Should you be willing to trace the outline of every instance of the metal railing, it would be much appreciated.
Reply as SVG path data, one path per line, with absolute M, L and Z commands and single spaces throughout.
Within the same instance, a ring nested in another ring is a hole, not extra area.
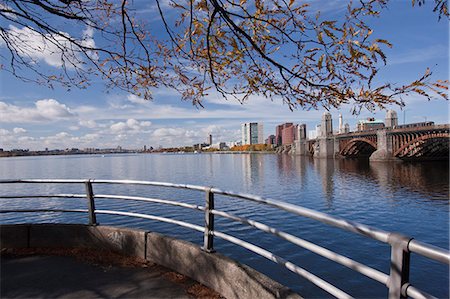
M 434 298 L 433 296 L 412 286 L 409 281 L 410 261 L 411 252 L 415 253 L 444 264 L 450 264 L 450 253 L 446 250 L 420 242 L 409 237 L 396 233 L 388 232 L 305 208 L 277 200 L 267 199 L 258 196 L 224 191 L 216 188 L 199 186 L 146 181 L 124 180 L 104 180 L 90 179 L 86 180 L 52 179 L 28 179 L 24 180 L 0 180 L 0 184 L 38 184 L 42 183 L 71 184 L 85 184 L 86 194 L 13 195 L 0 195 L 0 199 L 41 198 L 87 198 L 87 209 L 28 209 L 0 210 L 0 213 L 33 212 L 65 212 L 88 213 L 89 225 L 97 225 L 96 215 L 100 214 L 119 215 L 154 220 L 174 224 L 204 233 L 203 251 L 214 253 L 214 236 L 245 248 L 278 264 L 303 277 L 330 294 L 338 298 L 352 298 L 351 296 L 330 283 L 283 258 L 278 256 L 267 250 L 245 241 L 214 229 L 215 216 L 223 217 L 255 228 L 262 231 L 276 236 L 289 242 L 349 268 L 385 285 L 389 290 L 389 298 Z M 305 217 L 357 234 L 391 245 L 390 273 L 387 274 L 320 246 L 262 223 L 215 209 L 214 202 L 214 194 L 237 198 L 273 207 L 296 215 Z M 204 211 L 205 225 L 201 226 L 175 219 L 140 213 L 96 209 L 94 200 L 98 198 L 131 200 L 171 205 L 195 210 Z M 120 195 L 94 194 L 93 184 L 122 184 L 167 187 L 201 191 L 205 193 L 205 205 L 203 206 L 156 198 Z

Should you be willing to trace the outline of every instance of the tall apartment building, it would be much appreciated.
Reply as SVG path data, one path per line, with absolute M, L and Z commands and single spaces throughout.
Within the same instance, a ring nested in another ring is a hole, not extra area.
M 257 123 L 245 123 L 241 125 L 242 141 L 242 145 L 260 144 L 264 144 L 264 139 L 263 124 Z
M 285 128 L 283 128 L 282 133 L 282 145 L 288 145 L 293 144 L 295 137 L 295 127 L 291 122 L 290 124 L 286 124 Z
M 295 138 L 295 126 L 291 123 L 285 123 L 281 125 L 278 125 L 276 128 L 275 144 L 278 146 L 283 145 L 292 144 Z

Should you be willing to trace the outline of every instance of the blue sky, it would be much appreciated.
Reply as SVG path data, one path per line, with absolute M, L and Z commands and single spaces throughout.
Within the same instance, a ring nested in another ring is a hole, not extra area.
M 162 88 L 154 90 L 154 100 L 150 102 L 117 90 L 107 90 L 102 82 L 96 82 L 86 90 L 73 89 L 69 92 L 62 88 L 50 89 L 46 87 L 20 81 L 6 72 L 0 72 L 1 77 L 0 112 L 0 149 L 25 148 L 36 150 L 47 148 L 86 147 L 113 147 L 140 148 L 144 146 L 182 146 L 206 141 L 207 134 L 212 134 L 215 142 L 240 140 L 240 123 L 254 121 L 263 122 L 265 135 L 274 134 L 276 125 L 285 122 L 306 123 L 309 130 L 313 130 L 325 110 L 309 111 L 296 110 L 292 112 L 276 98 L 272 100 L 253 96 L 244 106 L 232 100 L 227 101 L 213 94 L 204 99 L 204 109 L 194 107 L 191 103 L 182 101 L 176 92 Z M 416 79 L 430 66 L 434 79 L 449 79 L 449 33 L 448 20 L 438 21 L 437 15 L 432 12 L 432 1 L 427 1 L 426 7 L 411 7 L 411 0 L 392 0 L 379 17 L 370 21 L 375 34 L 390 41 L 393 45 L 393 49 L 387 49 L 388 65 L 381 68 L 379 79 L 401 84 Z M 406 108 L 391 107 L 398 112 L 400 123 L 430 120 L 440 123 L 449 123 L 449 102 L 439 99 L 430 101 L 416 96 L 405 97 Z M 358 120 L 371 116 L 384 119 L 385 111 L 369 112 L 364 110 L 357 116 L 350 115 L 351 106 L 344 106 L 339 110 L 331 110 L 336 130 L 338 114 L 342 113 L 344 119 L 353 129 Z M 320 7 L 325 17 L 339 18 L 345 8 L 347 1 L 336 0 L 332 1 L 313 1 L 312 7 Z M 161 25 L 151 6 L 143 6 L 139 13 L 152 16 L 151 23 L 156 28 Z M 55 57 L 45 57 L 45 52 L 39 59 L 40 66 L 44 68 L 59 67 L 51 61 Z M 6 51 L 0 41 L 0 51 Z

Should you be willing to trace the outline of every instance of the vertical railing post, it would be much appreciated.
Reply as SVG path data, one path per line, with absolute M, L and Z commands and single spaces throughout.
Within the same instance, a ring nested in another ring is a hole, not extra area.
M 408 248 L 408 244 L 413 239 L 397 233 L 390 233 L 388 242 L 391 246 L 391 261 L 390 266 L 389 291 L 389 299 L 394 299 L 405 298 L 407 297 L 402 295 L 402 287 L 409 282 L 410 262 L 410 253 Z
M 212 209 L 214 209 L 214 194 L 215 193 L 211 192 L 211 188 L 207 188 L 205 192 L 205 224 L 204 239 L 204 243 L 202 249 L 207 252 L 209 253 L 214 252 L 213 245 L 213 237 L 212 232 L 214 229 L 214 216 L 211 212 Z
M 85 183 L 86 193 L 86 195 L 88 203 L 89 225 L 97 225 L 96 215 L 95 212 L 95 208 L 94 195 L 93 191 L 92 184 L 91 180 L 87 180 Z

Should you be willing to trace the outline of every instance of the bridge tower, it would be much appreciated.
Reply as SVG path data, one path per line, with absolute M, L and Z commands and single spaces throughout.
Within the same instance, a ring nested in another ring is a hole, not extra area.
M 294 140 L 293 147 L 293 153 L 297 155 L 306 155 L 308 151 L 307 140 L 306 128 L 306 124 L 301 124 L 296 126 L 296 139 Z
M 350 131 L 350 127 L 348 123 L 347 122 L 344 126 L 344 133 L 349 133 Z
M 398 126 L 398 118 L 397 113 L 393 110 L 388 110 L 386 114 L 385 123 L 385 127 L 389 128 L 393 128 L 397 126 Z
M 332 117 L 330 113 L 325 111 L 322 117 L 321 130 L 321 137 L 325 137 L 332 136 L 333 134 Z
M 333 158 L 335 155 L 335 139 L 333 136 L 332 115 L 328 112 L 324 112 L 321 123 L 320 128 L 320 133 L 315 143 L 314 157 L 321 158 Z

